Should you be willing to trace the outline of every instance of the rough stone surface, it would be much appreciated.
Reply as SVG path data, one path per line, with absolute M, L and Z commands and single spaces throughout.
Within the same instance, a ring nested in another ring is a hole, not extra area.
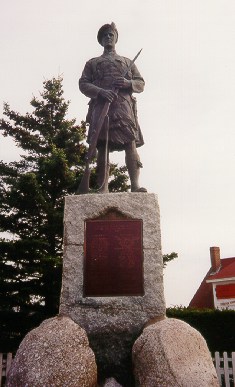
M 95 218 L 106 211 L 110 208 L 118 209 L 124 214 L 130 217 L 130 218 L 143 219 L 144 223 L 143 238 L 144 249 L 148 249 L 159 248 L 160 240 L 160 231 L 159 210 L 157 198 L 157 195 L 148 193 L 111 193 L 107 194 L 91 194 L 67 196 L 65 200 L 64 225 L 65 223 L 64 234 L 64 241 L 66 245 L 79 245 L 83 246 L 84 240 L 84 220 Z
M 146 387 L 209 387 L 219 387 L 219 383 L 209 350 L 205 341 L 199 332 L 184 322 L 176 319 L 165 319 L 154 324 L 147 326 L 140 337 L 138 338 L 133 347 L 133 354 L 134 372 L 137 386 Z
M 108 378 L 103 385 L 103 387 L 122 387 L 122 385 L 121 385 L 113 378 Z
M 165 304 L 163 288 L 162 256 L 161 249 L 160 218 L 159 209 L 156 195 L 145 193 L 112 193 L 99 195 L 95 194 L 68 196 L 65 201 L 64 228 L 64 243 L 63 276 L 60 309 L 60 313 L 70 316 L 77 323 L 87 331 L 90 344 L 96 355 L 98 369 L 106 378 L 111 374 L 105 371 L 112 369 L 112 375 L 122 383 L 117 377 L 120 369 L 129 367 L 128 374 L 131 367 L 131 349 L 134 342 L 141 332 L 145 323 L 153 317 L 165 315 Z M 112 210 L 118 211 L 126 217 L 136 219 L 142 219 L 143 225 L 143 246 L 144 296 L 95 297 L 84 297 L 83 293 L 84 237 L 84 221 L 90 219 L 95 219 Z
M 83 387 L 91 387 L 96 386 L 97 378 L 97 372 L 94 353 L 89 346 L 87 335 L 81 328 L 68 317 L 56 317 L 44 321 L 40 326 L 27 334 L 20 346 L 9 372 L 6 386 L 9 387 L 62 387 Z

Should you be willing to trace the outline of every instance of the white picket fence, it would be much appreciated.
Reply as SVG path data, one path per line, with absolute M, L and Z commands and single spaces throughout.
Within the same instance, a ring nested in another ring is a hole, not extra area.
M 223 352 L 222 357 L 219 352 L 215 352 L 214 359 L 213 358 L 220 385 L 220 386 L 225 387 L 235 387 L 235 352 L 232 352 L 230 357 L 227 352 Z
M 10 368 L 12 360 L 12 353 L 8 353 L 6 354 L 0 353 L 0 387 L 4 386 L 5 382 L 6 376 Z
M 235 387 L 235 352 L 232 352 L 230 357 L 227 352 L 224 352 L 222 357 L 219 352 L 215 352 L 213 360 L 221 387 Z M 10 368 L 13 356 L 11 352 L 6 354 L 0 353 L 0 387 L 4 387 L 6 376 Z

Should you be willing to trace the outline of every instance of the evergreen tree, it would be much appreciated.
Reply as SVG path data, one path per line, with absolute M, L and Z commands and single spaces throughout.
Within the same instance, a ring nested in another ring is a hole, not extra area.
M 166 268 L 167 264 L 171 261 L 177 258 L 178 258 L 178 253 L 172 252 L 173 253 L 163 255 L 163 268 Z
M 11 110 L 9 104 L 4 104 L 4 115 L 8 118 L 0 120 L 0 129 L 4 136 L 11 136 L 24 153 L 19 161 L 14 161 L 8 164 L 0 161 L 0 231 L 9 236 L 0 239 L 0 310 L 2 338 L 0 345 L 0 351 L 14 349 L 27 331 L 31 329 L 45 318 L 55 315 L 58 311 L 62 271 L 62 244 L 64 195 L 73 194 L 78 186 L 84 171 L 84 161 L 86 150 L 85 140 L 86 128 L 84 122 L 77 126 L 74 119 L 70 120 L 66 118 L 69 104 L 63 97 L 62 78 L 58 77 L 44 82 L 44 89 L 39 98 L 33 98 L 31 102 L 34 112 L 23 115 Z M 127 191 L 127 178 L 124 167 L 118 169 L 116 165 L 111 165 L 110 191 Z M 91 177 L 91 184 L 95 187 L 94 170 Z M 12 346 L 6 347 L 10 339 Z

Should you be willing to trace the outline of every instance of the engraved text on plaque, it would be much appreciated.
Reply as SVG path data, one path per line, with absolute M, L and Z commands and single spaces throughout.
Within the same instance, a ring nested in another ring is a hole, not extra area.
M 126 220 L 87 220 L 85 223 L 85 254 L 84 277 L 84 296 L 116 296 L 143 295 L 143 257 L 142 234 L 142 220 L 134 219 Z

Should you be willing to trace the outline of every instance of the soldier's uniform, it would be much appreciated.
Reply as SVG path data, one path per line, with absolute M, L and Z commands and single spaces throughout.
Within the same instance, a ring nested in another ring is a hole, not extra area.
M 92 133 L 96 128 L 97 121 L 100 116 L 103 107 L 106 101 L 99 95 L 100 89 L 114 90 L 113 83 L 114 80 L 125 74 L 125 78 L 131 81 L 131 87 L 127 89 L 121 89 L 118 91 L 117 98 L 112 101 L 108 114 L 109 118 L 109 150 L 124 150 L 127 144 L 135 141 L 137 147 L 143 145 L 144 141 L 138 122 L 137 116 L 136 101 L 132 94 L 142 92 L 144 88 L 144 81 L 134 63 L 126 75 L 125 73 L 131 63 L 130 59 L 120 56 L 115 53 L 104 54 L 99 57 L 89 60 L 86 64 L 79 82 L 79 87 L 82 93 L 91 99 L 89 103 L 89 108 L 86 121 L 90 124 L 87 142 L 90 143 Z M 97 148 L 103 145 L 105 140 L 105 133 L 102 129 L 97 144 Z
M 105 119 L 98 138 L 97 145 L 98 152 L 97 157 L 97 182 L 100 188 L 99 192 L 108 192 L 109 162 L 109 151 L 120 150 L 125 150 L 125 159 L 127 168 L 131 183 L 131 192 L 146 192 L 145 188 L 139 186 L 139 170 L 142 165 L 136 148 L 144 144 L 143 137 L 138 122 L 137 116 L 136 101 L 132 94 L 142 92 L 144 88 L 144 81 L 135 65 L 130 66 L 131 62 L 130 59 L 117 55 L 114 48 L 118 38 L 118 32 L 114 23 L 103 25 L 99 30 L 97 36 L 97 40 L 104 48 L 104 53 L 99 57 L 89 60 L 86 64 L 79 82 L 79 87 L 82 93 L 90 98 L 89 107 L 86 121 L 89 123 L 88 142 L 91 145 L 93 136 L 97 128 L 97 123 L 101 115 L 103 108 L 107 102 L 110 104 L 108 115 Z M 81 192 L 86 194 L 88 189 L 82 185 Z M 108 132 L 108 148 L 106 147 L 107 139 Z M 120 88 L 115 90 L 115 85 Z

